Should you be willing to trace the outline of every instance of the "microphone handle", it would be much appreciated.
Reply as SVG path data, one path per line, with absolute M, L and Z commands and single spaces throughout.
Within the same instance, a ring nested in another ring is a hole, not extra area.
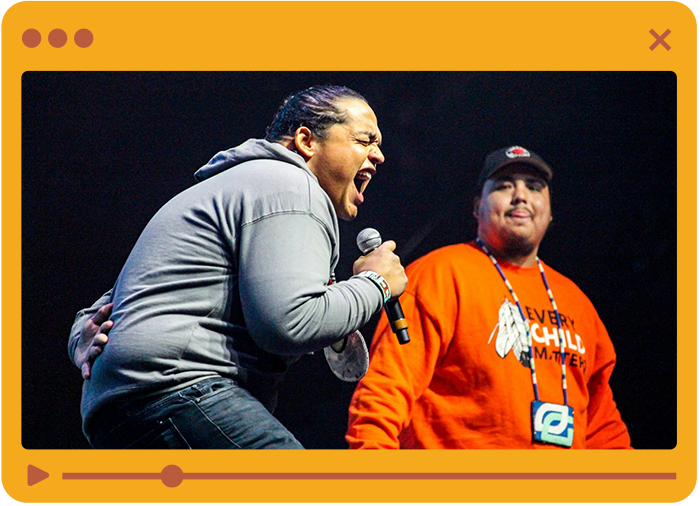
M 408 324 L 405 318 L 400 304 L 398 299 L 394 299 L 387 302 L 385 306 L 385 310 L 392 328 L 392 329 L 401 345 L 411 342 L 407 331 Z

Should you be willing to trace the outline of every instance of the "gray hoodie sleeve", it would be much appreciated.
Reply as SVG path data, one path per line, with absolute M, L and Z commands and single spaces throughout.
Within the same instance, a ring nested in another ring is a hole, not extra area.
M 281 355 L 297 355 L 324 348 L 365 324 L 382 306 L 382 295 L 372 281 L 358 276 L 328 286 L 332 246 L 329 234 L 324 225 L 310 213 L 292 212 L 269 215 L 241 228 L 239 276 L 241 301 L 247 328 L 257 344 L 268 352 Z

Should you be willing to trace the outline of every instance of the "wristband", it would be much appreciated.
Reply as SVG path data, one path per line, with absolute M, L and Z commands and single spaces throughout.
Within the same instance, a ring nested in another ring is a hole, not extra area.
M 383 299 L 383 303 L 386 304 L 390 300 L 391 296 L 391 290 L 387 281 L 379 274 L 373 271 L 366 270 L 359 273 L 357 275 L 367 278 L 374 282 L 376 286 L 380 289 Z

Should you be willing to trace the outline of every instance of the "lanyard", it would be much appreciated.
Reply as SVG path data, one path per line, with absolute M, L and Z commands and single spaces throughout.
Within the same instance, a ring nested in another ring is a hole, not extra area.
M 522 307 L 518 298 L 496 259 L 485 246 L 481 239 L 477 237 L 476 242 L 481 247 L 485 254 L 489 257 L 499 273 L 515 302 L 525 326 L 526 335 L 528 343 L 530 364 L 535 400 L 539 402 L 539 395 L 533 350 L 532 339 L 529 322 L 525 317 Z M 551 290 L 548 283 L 543 266 L 538 257 L 535 258 L 540 271 L 541 276 L 555 314 L 557 323 L 559 337 L 562 375 L 562 385 L 564 404 L 568 406 L 568 400 L 566 374 L 566 363 L 565 338 L 560 316 Z

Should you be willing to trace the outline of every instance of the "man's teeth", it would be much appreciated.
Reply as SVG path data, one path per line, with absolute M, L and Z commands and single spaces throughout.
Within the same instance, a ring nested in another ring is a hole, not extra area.
M 361 170 L 356 174 L 354 182 L 358 192 L 363 193 L 372 178 L 372 172 L 368 170 Z

